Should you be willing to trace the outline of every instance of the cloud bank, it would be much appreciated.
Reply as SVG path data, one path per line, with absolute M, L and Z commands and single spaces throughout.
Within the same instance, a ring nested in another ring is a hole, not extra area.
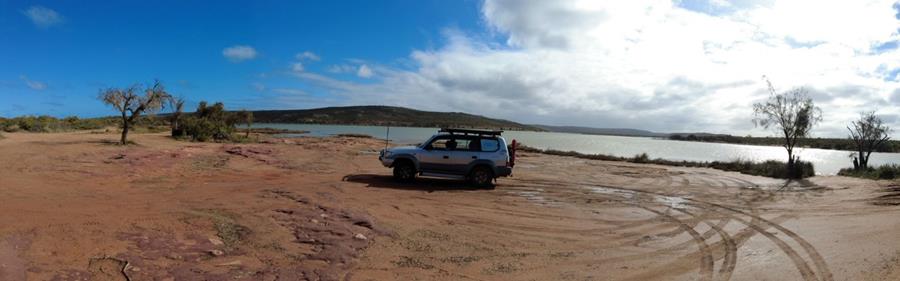
M 436 49 L 412 51 L 409 67 L 394 67 L 369 63 L 367 74 L 378 73 L 371 81 L 342 80 L 308 72 L 296 76 L 344 99 L 349 104 L 387 104 L 443 111 L 462 111 L 532 123 L 559 124 L 601 127 L 628 127 L 668 132 L 699 131 L 762 135 L 768 133 L 751 125 L 752 104 L 767 97 L 762 76 L 768 76 L 780 92 L 795 87 L 806 87 L 824 112 L 824 123 L 813 132 L 819 136 L 843 137 L 846 124 L 858 117 L 860 111 L 876 109 L 885 114 L 900 112 L 898 75 L 900 68 L 898 5 L 891 1 L 764 1 L 757 3 L 710 1 L 666 1 L 662 0 L 600 1 L 484 0 L 481 11 L 487 30 L 467 33 L 451 29 L 444 32 L 447 43 Z M 367 77 L 360 66 L 358 76 Z M 336 65 L 331 72 L 344 70 Z

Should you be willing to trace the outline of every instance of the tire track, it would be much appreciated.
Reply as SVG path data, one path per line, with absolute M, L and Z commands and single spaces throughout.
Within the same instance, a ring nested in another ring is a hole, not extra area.
M 718 233 L 724 246 L 724 255 L 722 264 L 720 267 L 718 280 L 730 280 L 732 274 L 736 266 L 737 258 L 737 246 L 732 237 L 722 228 L 731 220 L 727 218 L 721 220 L 719 224 L 714 224 L 708 221 L 703 221 L 709 226 L 717 233 Z M 676 211 L 683 213 L 696 218 L 698 217 L 691 212 L 681 209 L 676 209 Z
M 645 206 L 634 204 L 634 206 L 656 214 L 678 225 L 692 236 L 693 241 L 697 244 L 701 256 L 700 267 L 700 280 L 712 280 L 714 268 L 714 261 L 711 250 L 705 240 L 694 228 L 694 227 L 685 223 L 671 215 L 653 209 Z
M 726 216 L 747 226 L 764 236 L 775 244 L 792 261 L 804 280 L 818 280 L 829 281 L 833 280 L 833 276 L 829 269 L 825 260 L 810 243 L 792 231 L 778 224 L 753 214 L 720 204 L 708 202 L 691 198 L 683 198 L 684 200 L 692 202 L 691 206 L 699 209 L 710 210 L 712 207 L 724 211 L 715 213 Z M 797 243 L 806 253 L 815 265 L 816 271 L 814 271 L 807 261 L 793 248 L 788 243 L 769 232 L 765 230 L 770 227 L 775 229 L 786 235 Z M 628 188 L 607 186 L 594 184 L 567 183 L 574 186 L 596 187 L 634 193 L 645 194 L 653 196 L 669 196 L 653 192 Z M 738 215 L 750 217 L 749 221 L 738 216 Z M 553 183 L 550 185 L 557 185 L 560 183 Z M 703 205 L 707 206 L 706 208 L 697 205 Z

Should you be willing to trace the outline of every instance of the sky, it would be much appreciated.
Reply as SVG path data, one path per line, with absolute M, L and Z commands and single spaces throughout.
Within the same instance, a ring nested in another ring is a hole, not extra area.
M 708 132 L 763 136 L 772 132 L 752 125 L 752 104 L 767 99 L 765 76 L 779 92 L 803 87 L 823 111 L 823 122 L 812 131 L 815 137 L 845 137 L 847 125 L 865 111 L 875 110 L 889 125 L 900 129 L 900 5 L 895 1 L 657 0 L 599 1 L 490 0 L 352 1 L 116 1 L 111 3 L 72 1 L 0 1 L 0 116 L 38 115 L 97 117 L 116 113 L 96 99 L 100 89 L 163 81 L 170 93 L 186 97 L 190 109 L 199 101 L 224 102 L 229 109 L 294 109 L 354 105 L 389 105 L 436 111 L 459 111 L 525 123 L 643 129 L 662 132 Z

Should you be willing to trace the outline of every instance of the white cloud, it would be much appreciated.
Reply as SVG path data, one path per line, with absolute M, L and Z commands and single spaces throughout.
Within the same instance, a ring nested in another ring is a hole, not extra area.
M 304 51 L 306 52 L 299 53 L 294 56 L 298 60 L 304 60 L 319 61 L 320 57 L 316 54 L 312 52 L 308 51 Z
M 22 10 L 22 14 L 29 18 L 37 27 L 43 28 L 47 28 L 61 23 L 65 20 L 59 13 L 54 10 L 41 6 L 32 6 L 23 12 Z
M 297 89 L 285 88 L 276 88 L 271 91 L 282 94 L 298 96 L 302 96 L 307 94 L 305 91 Z
M 900 111 L 900 102 L 892 95 L 900 86 L 894 74 L 900 69 L 900 52 L 895 48 L 876 50 L 877 46 L 900 40 L 897 30 L 900 25 L 891 1 L 803 1 L 734 5 L 729 13 L 717 14 L 689 9 L 665 0 L 600 1 L 485 0 L 482 8 L 483 18 L 491 34 L 506 41 L 503 45 L 481 35 L 446 31 L 447 44 L 436 49 L 413 51 L 410 57 L 412 68 L 391 68 L 372 63 L 365 64 L 368 73 L 378 72 L 380 80 L 373 84 L 343 81 L 309 73 L 298 76 L 358 104 L 371 103 L 390 104 L 442 111 L 462 111 L 532 123 L 566 124 L 602 127 L 630 127 L 662 131 L 699 131 L 762 135 L 750 122 L 753 103 L 767 97 L 761 75 L 767 75 L 779 90 L 802 86 L 807 87 L 825 113 L 825 120 L 814 133 L 820 136 L 843 137 L 846 123 L 857 117 L 858 112 L 877 108 L 883 113 Z M 332 66 L 331 71 L 343 73 L 343 66 Z M 362 65 L 355 71 L 361 75 Z
M 242 45 L 236 45 L 223 49 L 222 53 L 224 57 L 233 62 L 239 62 L 254 59 L 257 55 L 257 51 L 253 47 Z
M 266 86 L 264 84 L 256 82 L 257 83 L 252 83 L 251 85 L 255 91 L 259 92 L 263 92 L 266 90 Z
M 336 65 L 333 65 L 328 68 L 328 72 L 335 73 L 353 73 L 353 72 L 357 71 L 357 67 L 352 66 L 354 65 L 344 64 L 340 64 Z
M 296 73 L 303 72 L 304 70 L 304 65 L 300 62 L 296 62 L 291 64 L 291 71 L 295 72 Z
M 727 0 L 710 0 L 709 3 L 714 6 L 717 7 L 721 7 L 726 8 L 734 6 Z
M 371 68 L 368 65 L 364 64 L 360 65 L 357 71 L 357 76 L 364 78 L 368 78 L 373 77 L 374 73 Z
M 38 81 L 31 80 L 26 76 L 22 75 L 24 76 L 20 76 L 20 78 L 26 85 L 28 87 L 34 90 L 40 91 L 44 90 L 48 87 L 45 83 Z

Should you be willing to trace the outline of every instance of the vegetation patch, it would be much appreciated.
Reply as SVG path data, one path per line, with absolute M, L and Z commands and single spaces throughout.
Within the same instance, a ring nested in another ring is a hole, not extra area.
M 204 217 L 212 220 L 216 232 L 216 236 L 224 243 L 224 247 L 228 250 L 234 250 L 246 237 L 250 235 L 251 229 L 237 223 L 234 215 L 220 210 L 197 210 L 189 213 L 199 217 Z
M 351 138 L 368 138 L 366 139 L 374 138 L 370 135 L 362 134 L 344 133 L 346 134 L 339 134 L 335 135 L 338 137 Z
M 219 155 L 205 155 L 203 156 L 198 156 L 192 163 L 192 168 L 196 170 L 201 170 L 220 169 L 226 167 L 229 158 L 227 156 Z
M 837 175 L 852 177 L 871 179 L 877 180 L 881 179 L 886 180 L 896 179 L 899 174 L 900 176 L 900 165 L 896 164 L 886 164 L 874 168 L 870 167 L 863 169 L 844 168 L 839 171 Z
M 404 256 L 400 256 L 399 260 L 392 262 L 398 267 L 410 268 L 431 269 L 435 267 L 430 264 L 424 262 L 420 259 L 415 257 Z
M 530 147 L 522 145 L 517 148 L 521 151 L 546 154 L 551 155 L 574 157 L 584 159 L 610 161 L 617 161 L 646 164 L 654 164 L 671 166 L 713 168 L 721 170 L 739 172 L 745 174 L 785 179 L 790 178 L 803 178 L 810 177 L 815 175 L 813 163 L 804 161 L 798 162 L 793 173 L 789 172 L 788 166 L 785 162 L 770 160 L 763 162 L 756 162 L 745 160 L 737 160 L 728 162 L 716 161 L 709 162 L 683 161 L 668 160 L 659 158 L 652 159 L 645 153 L 639 154 L 632 157 L 623 157 L 600 154 L 585 154 L 573 151 L 564 151 L 548 149 L 547 150 Z
M 280 129 L 264 127 L 259 128 L 252 128 L 250 131 L 257 134 L 306 134 L 310 131 L 302 130 Z M 238 128 L 236 132 L 241 133 L 245 133 L 249 130 L 245 128 Z

